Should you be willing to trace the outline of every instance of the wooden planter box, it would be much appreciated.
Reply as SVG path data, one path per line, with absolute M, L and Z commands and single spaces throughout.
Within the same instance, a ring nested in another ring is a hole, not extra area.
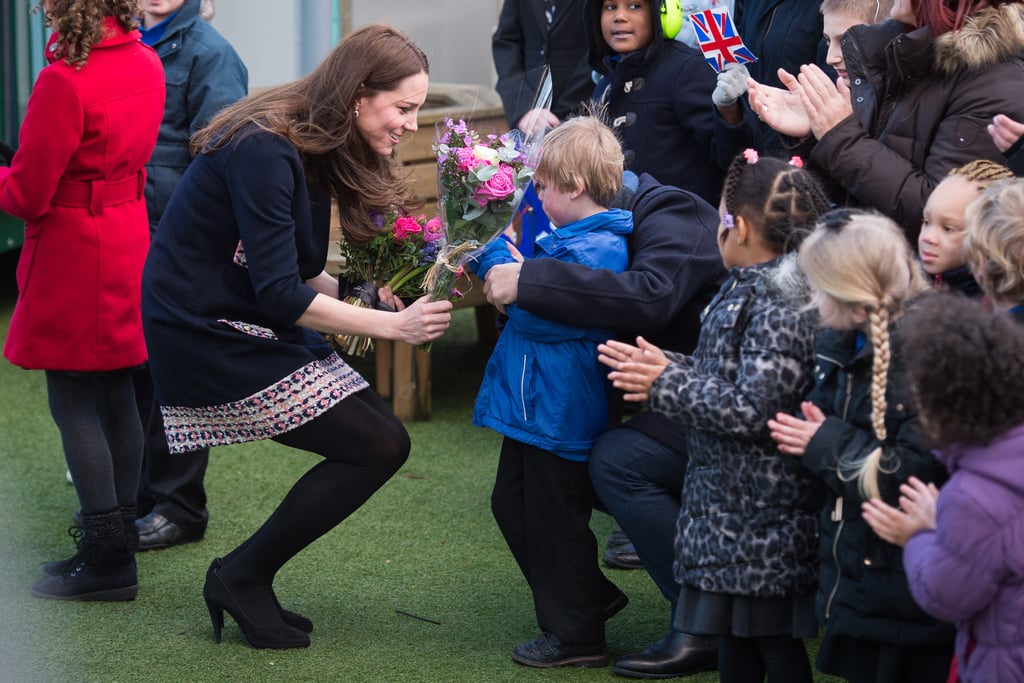
M 435 124 L 448 118 L 463 119 L 482 135 L 504 133 L 508 130 L 500 100 L 493 90 L 459 84 L 430 84 L 427 100 L 418 117 L 418 130 L 398 147 L 397 158 L 406 169 L 419 197 L 425 201 L 423 212 L 429 216 L 436 215 L 438 190 L 436 161 L 432 148 L 435 137 Z M 375 340 L 376 381 L 375 390 L 385 399 L 392 398 L 394 413 L 403 421 L 429 419 L 431 411 L 430 355 L 404 343 Z M 482 282 L 474 277 L 467 276 L 455 285 L 467 295 L 454 304 L 456 308 L 475 307 L 478 333 L 482 340 L 492 341 L 497 337 L 494 322 L 495 309 L 484 299 Z M 332 247 L 341 239 L 340 225 L 335 215 L 332 225 Z M 328 259 L 328 270 L 332 273 L 331 264 L 336 264 L 339 257 L 335 250 Z

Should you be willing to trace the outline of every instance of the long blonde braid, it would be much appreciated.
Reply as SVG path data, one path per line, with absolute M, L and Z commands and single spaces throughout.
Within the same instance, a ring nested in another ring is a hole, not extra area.
M 897 225 L 879 214 L 840 209 L 825 216 L 800 248 L 799 262 L 813 287 L 840 304 L 864 310 L 867 314 L 868 334 L 872 345 L 871 416 L 872 431 L 881 445 L 866 456 L 843 456 L 838 464 L 838 476 L 845 481 L 856 481 L 861 495 L 866 498 L 879 497 L 879 472 L 892 473 L 899 467 L 899 459 L 894 453 L 887 455 L 883 446 L 888 437 L 885 421 L 887 407 L 888 372 L 891 364 L 890 323 L 901 315 L 909 301 L 924 291 L 927 286 L 914 259 L 913 251 Z

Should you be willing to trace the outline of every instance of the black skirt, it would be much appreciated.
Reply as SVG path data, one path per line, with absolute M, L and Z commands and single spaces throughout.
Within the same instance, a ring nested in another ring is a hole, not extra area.
M 789 636 L 797 638 L 815 638 L 818 634 L 813 593 L 807 595 L 783 598 L 763 598 L 708 592 L 683 585 L 681 589 L 674 627 L 682 632 L 698 635 L 728 635 L 745 638 L 779 636 Z

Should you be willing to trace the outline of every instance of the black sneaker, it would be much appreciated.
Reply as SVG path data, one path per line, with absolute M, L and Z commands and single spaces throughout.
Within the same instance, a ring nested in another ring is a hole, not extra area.
M 583 646 L 565 646 L 555 634 L 548 632 L 543 632 L 536 640 L 517 644 L 513 650 L 512 657 L 513 661 L 524 665 L 543 668 L 548 668 L 566 666 L 575 666 L 591 668 L 605 666 L 609 662 L 604 645 L 587 647 Z

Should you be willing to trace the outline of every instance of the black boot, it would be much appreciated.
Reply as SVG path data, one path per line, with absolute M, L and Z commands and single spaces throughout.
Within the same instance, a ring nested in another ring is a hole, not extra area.
M 134 599 L 137 593 L 137 580 L 134 553 L 126 536 L 125 527 L 120 507 L 105 512 L 83 515 L 84 529 L 78 544 L 78 553 L 70 560 L 47 564 L 43 576 L 32 585 L 32 594 L 37 597 L 62 600 L 103 601 L 122 601 Z M 64 565 L 57 576 L 45 573 L 46 569 L 52 569 L 60 564 Z
M 621 657 L 613 663 L 612 671 L 621 676 L 633 678 L 654 679 L 681 677 L 717 668 L 717 638 L 692 635 L 676 631 L 672 631 L 642 652 Z
M 139 531 L 136 522 L 138 506 L 133 504 L 131 505 L 123 505 L 119 507 L 127 548 L 133 557 L 139 550 Z
M 72 539 L 76 547 L 76 552 L 72 557 L 62 560 L 55 560 L 44 563 L 43 568 L 44 574 L 50 576 L 59 576 L 66 571 L 69 571 L 78 560 L 79 556 L 77 549 L 80 547 L 83 534 L 83 529 L 78 525 L 68 528 L 67 533 Z

